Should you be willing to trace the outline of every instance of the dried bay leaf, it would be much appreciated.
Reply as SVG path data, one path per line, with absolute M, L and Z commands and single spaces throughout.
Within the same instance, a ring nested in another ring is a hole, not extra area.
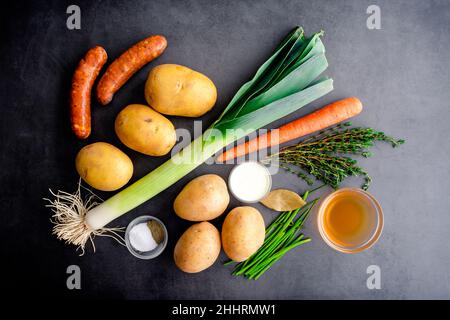
M 276 211 L 289 211 L 294 210 L 301 207 L 307 203 L 296 193 L 290 190 L 286 189 L 277 189 L 272 191 L 262 200 L 260 202 L 267 207 Z

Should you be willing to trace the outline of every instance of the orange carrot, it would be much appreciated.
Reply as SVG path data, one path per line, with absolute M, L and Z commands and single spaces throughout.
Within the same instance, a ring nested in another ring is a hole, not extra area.
M 280 127 L 275 131 L 271 131 L 247 142 L 226 151 L 217 157 L 217 162 L 223 162 L 266 148 L 287 142 L 306 135 L 326 128 L 346 120 L 359 114 L 362 110 L 362 103 L 357 97 L 350 97 L 332 103 L 318 110 L 284 125 Z

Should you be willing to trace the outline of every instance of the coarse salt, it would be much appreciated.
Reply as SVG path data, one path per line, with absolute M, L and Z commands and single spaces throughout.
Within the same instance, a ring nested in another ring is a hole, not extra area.
M 155 249 L 158 245 L 154 239 L 152 234 L 147 224 L 148 223 L 140 223 L 132 227 L 129 234 L 129 238 L 131 246 L 136 250 L 142 252 L 147 252 Z

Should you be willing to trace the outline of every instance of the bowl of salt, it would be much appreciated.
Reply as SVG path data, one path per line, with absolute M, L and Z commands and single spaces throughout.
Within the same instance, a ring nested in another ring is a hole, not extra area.
M 130 253 L 134 256 L 141 259 L 153 259 L 160 255 L 164 250 L 168 241 L 168 233 L 166 228 L 162 221 L 155 217 L 146 215 L 138 217 L 130 222 L 125 233 L 125 243 Z

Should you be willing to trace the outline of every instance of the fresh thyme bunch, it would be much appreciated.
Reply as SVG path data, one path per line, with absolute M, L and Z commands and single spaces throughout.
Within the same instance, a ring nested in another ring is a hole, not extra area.
M 263 162 L 270 162 L 277 157 L 281 168 L 297 175 L 311 185 L 313 181 L 305 172 L 313 176 L 317 179 L 334 188 L 338 188 L 342 181 L 349 176 L 364 176 L 365 181 L 361 188 L 367 190 L 372 180 L 366 171 L 358 165 L 357 161 L 345 155 L 357 155 L 365 157 L 369 157 L 373 154 L 367 150 L 373 146 L 376 141 L 382 141 L 390 143 L 392 147 L 396 147 L 406 142 L 401 139 L 398 140 L 386 135 L 371 128 L 347 128 L 352 125 L 349 121 L 321 132 L 295 145 L 284 148 L 279 152 L 268 157 Z M 304 171 L 297 171 L 291 166 L 299 167 Z

